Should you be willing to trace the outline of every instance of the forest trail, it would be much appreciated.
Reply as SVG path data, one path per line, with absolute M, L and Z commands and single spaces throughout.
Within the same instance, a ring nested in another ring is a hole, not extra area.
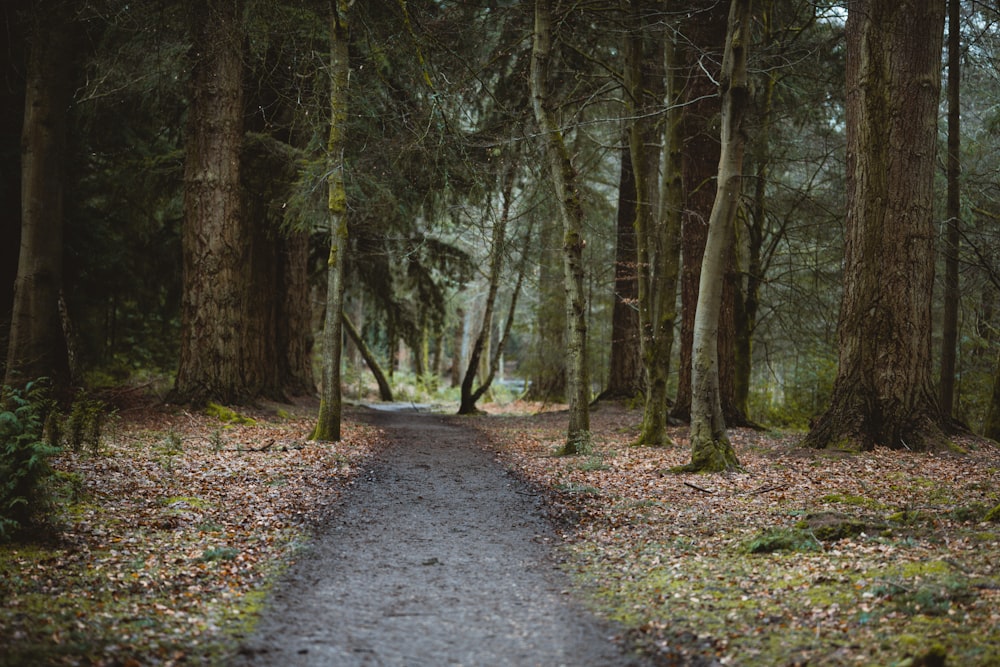
M 311 546 L 275 587 L 257 629 L 241 649 L 237 665 L 420 666 L 606 666 L 639 664 L 609 639 L 615 629 L 590 614 L 566 592 L 571 583 L 557 567 L 550 544 L 556 539 L 544 516 L 541 501 L 504 470 L 477 441 L 477 433 L 450 418 L 411 412 L 369 411 L 360 418 L 383 429 L 389 443 L 347 491 Z

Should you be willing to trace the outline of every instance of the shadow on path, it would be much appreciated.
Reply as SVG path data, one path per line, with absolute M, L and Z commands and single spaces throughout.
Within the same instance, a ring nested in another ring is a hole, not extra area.
M 390 443 L 347 492 L 314 543 L 277 586 L 256 632 L 242 647 L 237 665 L 422 666 L 604 666 L 641 664 L 622 654 L 610 638 L 615 630 L 586 612 L 565 592 L 570 583 L 556 567 L 549 543 L 556 538 L 541 513 L 540 501 L 511 476 L 475 441 L 477 435 L 453 419 L 411 412 L 370 412 L 361 413 L 361 418 L 384 429 Z

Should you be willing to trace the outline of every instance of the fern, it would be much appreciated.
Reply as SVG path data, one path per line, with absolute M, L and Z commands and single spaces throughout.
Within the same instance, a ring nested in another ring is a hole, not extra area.
M 44 383 L 35 382 L 27 384 L 24 390 L 5 387 L 0 391 L 0 468 L 0 542 L 9 539 L 14 531 L 24 526 L 45 506 L 44 483 L 51 471 L 48 461 L 59 449 L 47 443 L 44 437 L 44 424 L 53 404 L 46 394 Z

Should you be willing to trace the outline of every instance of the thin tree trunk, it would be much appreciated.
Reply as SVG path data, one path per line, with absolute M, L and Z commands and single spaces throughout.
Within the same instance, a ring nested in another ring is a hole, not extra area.
M 330 244 L 327 267 L 326 313 L 322 336 L 322 382 L 319 412 L 316 425 L 311 436 L 312 440 L 338 441 L 341 437 L 342 396 L 341 391 L 342 324 L 343 320 L 344 268 L 348 246 L 347 206 L 344 176 L 344 156 L 346 144 L 347 96 L 349 77 L 348 43 L 349 37 L 348 13 L 351 3 L 346 0 L 338 0 L 331 5 L 332 13 L 330 27 L 331 46 L 330 61 L 330 128 L 327 147 L 328 173 L 327 179 Z
M 372 372 L 378 386 L 381 400 L 387 402 L 392 402 L 394 399 L 390 385 L 374 354 L 365 342 L 357 328 L 349 318 L 346 313 L 342 313 L 342 323 L 349 337 L 354 343 L 366 364 Z
M 60 315 L 63 268 L 64 189 L 68 126 L 68 112 L 72 98 L 72 71 L 76 29 L 62 17 L 67 9 L 51 2 L 42 2 L 32 15 L 32 41 L 29 48 L 22 141 L 21 184 L 21 240 L 4 382 L 8 386 L 23 386 L 28 382 L 45 376 L 59 389 L 68 388 L 71 378 L 68 349 Z
M 947 120 L 947 174 L 946 229 L 944 254 L 945 264 L 940 371 L 939 401 L 942 418 L 948 423 L 953 418 L 957 356 L 959 302 L 960 298 L 959 271 L 960 218 L 961 214 L 960 189 L 961 172 L 960 99 L 961 42 L 960 15 L 960 0 L 948 0 L 948 73 L 947 96 L 948 105 Z
M 720 85 L 722 102 L 721 131 L 721 152 L 718 173 L 718 189 L 710 220 L 700 280 L 692 354 L 691 463 L 684 467 L 684 471 L 713 472 L 740 468 L 739 463 L 728 436 L 720 395 L 718 338 L 720 323 L 723 284 L 734 238 L 736 215 L 740 204 L 742 165 L 745 143 L 744 119 L 749 102 L 747 55 L 750 46 L 751 0 L 733 0 L 730 10 Z
M 563 223 L 563 243 L 565 282 L 567 294 L 567 339 L 569 418 L 564 454 L 573 454 L 588 451 L 590 447 L 589 401 L 590 397 L 587 346 L 587 307 L 584 287 L 583 240 L 583 223 L 584 213 L 576 183 L 577 175 L 573 166 L 562 134 L 549 107 L 549 70 L 551 54 L 551 15 L 550 0 L 536 0 L 530 82 L 533 111 L 544 141 L 559 212 Z
M 853 0 L 847 18 L 847 210 L 843 300 L 839 330 L 839 364 L 830 406 L 804 440 L 807 446 L 870 449 L 876 446 L 921 450 L 936 449 L 946 442 L 939 425 L 940 413 L 931 377 L 932 296 L 934 272 L 934 230 L 932 218 L 944 3 L 936 0 L 896 3 L 885 0 Z
M 501 193 L 502 201 L 499 219 L 494 222 L 491 241 L 489 282 L 482 323 L 470 353 L 469 362 L 461 385 L 459 414 L 473 414 L 476 410 L 475 404 L 489 388 L 496 370 L 490 352 L 492 347 L 490 343 L 494 312 L 503 270 L 503 260 L 506 253 L 506 232 L 509 219 L 517 162 L 512 159 L 505 168 Z M 480 387 L 473 389 L 477 374 L 481 376 Z

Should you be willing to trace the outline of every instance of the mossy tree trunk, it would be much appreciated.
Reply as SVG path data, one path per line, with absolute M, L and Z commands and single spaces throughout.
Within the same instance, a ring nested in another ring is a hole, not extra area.
M 341 391 L 341 371 L 344 280 L 344 267 L 348 245 L 347 202 L 344 175 L 345 136 L 348 104 L 349 64 L 348 52 L 349 28 L 348 15 L 351 3 L 347 0 L 337 0 L 331 4 L 330 33 L 330 127 L 327 146 L 328 174 L 327 178 L 330 245 L 327 266 L 326 312 L 322 336 L 322 384 L 317 422 L 311 435 L 312 440 L 336 441 L 341 439 L 342 396 Z
M 657 446 L 673 444 L 666 434 L 668 403 L 667 390 L 674 325 L 680 212 L 678 121 L 679 113 L 674 75 L 674 44 L 672 36 L 666 36 L 653 28 L 659 20 L 659 4 L 634 0 L 628 6 L 629 18 L 625 38 L 625 93 L 630 151 L 635 175 L 637 254 L 639 278 L 638 307 L 641 349 L 646 388 L 644 412 L 640 436 L 636 444 Z M 657 113 L 666 88 L 669 108 L 662 121 Z M 665 161 L 662 185 L 659 176 L 661 153 Z
M 577 184 L 577 175 L 570 158 L 563 135 L 556 123 L 549 94 L 549 71 L 551 55 L 552 33 L 550 0 L 536 0 L 530 79 L 532 104 L 536 120 L 545 143 L 545 151 L 556 196 L 556 202 L 563 225 L 563 251 L 564 279 L 567 296 L 567 351 L 569 418 L 564 454 L 573 454 L 587 451 L 590 446 L 589 402 L 590 398 L 587 347 L 587 307 L 584 279 L 583 251 L 585 244 L 583 233 L 584 212 Z
M 71 9 L 56 2 L 38 2 L 30 14 L 32 32 L 28 58 L 22 138 L 21 181 L 21 240 L 14 291 L 14 299 L 4 381 L 5 385 L 22 387 L 29 382 L 45 376 L 59 388 L 68 388 L 71 382 L 68 349 L 60 314 L 60 304 L 63 276 L 63 216 L 68 118 L 73 93 L 74 34 L 79 31 L 70 24 Z
M 743 122 L 749 102 L 747 60 L 751 31 L 751 0 L 733 0 L 731 5 L 719 88 L 722 100 L 721 131 L 721 151 L 718 172 L 718 188 L 709 223 L 708 234 L 701 273 L 692 352 L 691 463 L 683 468 L 687 471 L 715 472 L 740 468 L 739 463 L 728 436 L 720 395 L 718 338 L 722 300 L 722 290 L 735 233 L 736 216 L 740 203 L 745 134 Z
M 938 0 L 916 0 L 904 3 L 881 0 L 855 0 L 850 6 L 847 22 L 847 207 L 844 283 L 839 330 L 839 365 L 830 405 L 807 436 L 806 445 L 818 448 L 846 446 L 865 450 L 880 446 L 900 449 L 929 450 L 945 444 L 931 373 L 932 296 L 934 273 L 933 191 L 945 2 Z

